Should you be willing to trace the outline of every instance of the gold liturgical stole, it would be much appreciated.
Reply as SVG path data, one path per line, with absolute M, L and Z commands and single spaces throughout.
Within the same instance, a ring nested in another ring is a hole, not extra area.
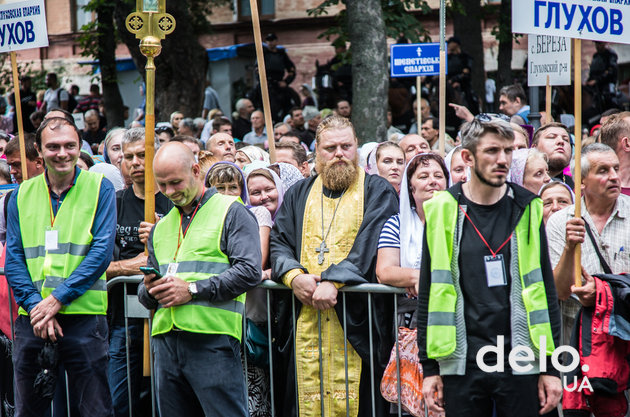
M 347 257 L 352 247 L 363 220 L 365 172 L 359 168 L 359 176 L 341 198 L 334 199 L 323 196 L 323 211 L 322 207 L 322 186 L 321 175 L 316 179 L 309 193 L 304 212 L 300 261 L 310 274 L 319 275 L 333 263 L 338 263 Z M 318 320 L 317 311 L 311 306 L 303 305 L 297 322 L 296 337 L 296 363 L 300 416 L 321 416 L 318 328 Z M 325 416 L 346 415 L 346 396 L 344 346 L 344 333 L 335 310 L 332 308 L 321 312 L 322 360 Z M 361 359 L 348 341 L 348 392 L 350 417 L 358 414 L 359 387 L 361 371 Z M 326 249 L 321 245 L 325 236 Z M 323 264 L 319 262 L 323 253 Z M 322 214 L 324 227 L 322 234 Z M 337 302 L 341 302 L 340 294 Z M 336 213 L 333 217 L 337 205 Z

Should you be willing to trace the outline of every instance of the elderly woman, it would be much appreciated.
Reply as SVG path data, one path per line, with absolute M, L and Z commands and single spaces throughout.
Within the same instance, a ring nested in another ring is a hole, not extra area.
M 255 161 L 262 161 L 269 165 L 269 155 L 267 152 L 256 146 L 245 146 L 237 151 L 235 156 L 236 160 L 236 164 L 242 169 L 247 165 Z
M 549 217 L 554 213 L 570 205 L 574 204 L 575 198 L 574 192 L 568 185 L 561 181 L 553 180 L 542 186 L 539 192 L 540 197 L 543 202 L 543 218 L 545 225 Z
M 463 160 L 461 156 L 462 146 L 455 146 L 446 156 L 444 160 L 445 165 L 450 174 L 449 179 L 448 187 L 449 187 L 460 182 L 466 182 L 470 174 L 470 169 L 466 165 Z
M 535 194 L 538 194 L 542 186 L 551 180 L 548 174 L 547 156 L 543 153 L 533 148 L 531 149 L 519 149 L 514 151 L 512 155 L 512 163 L 507 180 L 525 188 Z
M 247 202 L 247 191 L 244 180 L 244 175 L 240 168 L 234 163 L 226 161 L 220 161 L 211 166 L 205 178 L 205 187 L 215 187 L 220 194 L 235 196 L 240 196 L 242 201 L 245 203 Z
M 271 274 L 269 258 L 269 235 L 276 215 L 282 203 L 285 191 L 303 177 L 297 168 L 292 165 L 284 163 L 279 163 L 267 167 L 253 169 L 247 173 L 246 185 L 249 193 L 250 210 L 254 213 L 258 221 L 261 240 L 263 279 L 269 279 Z M 250 389 L 248 406 L 251 416 L 270 416 L 269 378 L 268 371 L 257 366 L 248 367 L 248 380 Z M 267 310 L 266 305 L 266 293 L 258 288 L 249 291 L 247 295 L 247 318 L 258 325 L 266 333 Z
M 449 177 L 448 171 L 441 157 L 433 153 L 421 153 L 412 158 L 405 170 L 401 186 L 400 199 L 400 213 L 393 216 L 383 226 L 379 240 L 376 270 L 377 277 L 380 283 L 406 288 L 409 296 L 417 297 L 417 290 L 422 248 L 422 243 L 425 215 L 424 217 L 423 203 L 433 197 L 434 193 L 446 189 Z M 416 302 L 409 303 L 406 299 L 400 303 L 400 313 L 414 313 Z M 415 327 L 410 314 L 405 319 L 405 327 Z

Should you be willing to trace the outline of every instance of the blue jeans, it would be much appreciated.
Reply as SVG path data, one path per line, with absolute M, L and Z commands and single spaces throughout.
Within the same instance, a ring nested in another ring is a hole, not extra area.
M 107 324 L 105 315 L 66 315 L 58 314 L 56 317 L 65 336 L 58 341 L 59 360 L 67 372 L 70 398 L 71 404 L 78 404 L 82 416 L 101 417 L 112 417 L 111 398 L 106 374 L 108 355 Z M 35 336 L 28 316 L 21 315 L 16 319 L 13 358 L 15 381 L 15 393 L 16 417 L 44 416 L 49 415 L 50 401 L 37 396 L 34 392 L 33 384 L 40 369 L 37 358 L 46 341 Z
M 124 325 L 114 325 L 110 330 L 108 374 L 108 380 L 111 393 L 114 412 L 115 417 L 129 417 L 129 389 L 127 370 L 127 361 L 125 329 Z M 140 413 L 139 406 L 142 382 L 143 346 L 143 320 L 131 319 L 128 324 L 129 362 L 129 372 L 131 384 L 131 398 L 133 415 L 137 417 Z
M 153 337 L 153 345 L 155 353 L 155 365 L 158 407 L 161 416 L 176 417 L 204 416 L 209 417 L 217 416 L 248 417 L 246 384 L 240 358 L 240 343 L 232 337 L 225 335 L 209 335 L 178 331 L 171 332 Z

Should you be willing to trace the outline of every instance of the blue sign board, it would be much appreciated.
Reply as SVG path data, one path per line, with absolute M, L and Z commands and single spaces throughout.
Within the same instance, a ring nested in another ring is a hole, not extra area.
M 391 45 L 390 56 L 390 71 L 391 77 L 401 77 L 422 76 L 439 75 L 439 67 L 440 43 L 424 43 L 422 44 L 395 44 Z

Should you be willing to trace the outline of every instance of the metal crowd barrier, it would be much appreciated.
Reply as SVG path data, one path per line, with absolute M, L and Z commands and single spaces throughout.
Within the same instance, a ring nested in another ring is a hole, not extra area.
M 350 403 L 348 393 L 349 389 L 348 376 L 348 347 L 346 313 L 346 293 L 367 293 L 370 354 L 370 376 L 372 415 L 376 415 L 375 406 L 376 402 L 375 393 L 381 381 L 374 381 L 374 372 L 373 313 L 373 294 L 393 294 L 394 312 L 395 344 L 397 364 L 397 390 L 398 396 L 397 415 L 402 416 L 400 368 L 398 334 L 398 299 L 396 295 L 405 293 L 405 289 L 379 284 L 362 284 L 351 286 L 345 286 L 339 289 L 343 308 L 342 326 L 344 334 L 344 364 L 346 391 L 346 415 L 349 416 Z M 151 326 L 151 318 L 148 310 L 139 303 L 137 295 L 128 293 L 128 285 L 136 286 L 143 278 L 142 274 L 133 276 L 121 276 L 110 279 L 107 283 L 108 291 L 117 285 L 123 285 L 125 319 L 125 328 L 127 367 L 127 381 L 129 408 L 129 416 L 133 417 L 130 355 L 129 354 L 130 343 L 128 337 L 128 320 L 132 318 L 139 318 L 148 319 Z M 271 291 L 286 291 L 291 289 L 283 285 L 272 281 L 265 281 L 257 286 L 266 290 L 267 324 L 267 330 L 269 357 L 269 373 L 271 416 L 275 416 L 275 396 L 274 377 L 274 359 L 272 342 Z M 324 417 L 324 409 L 321 322 L 321 314 L 318 310 L 319 352 L 320 394 L 321 416 Z M 151 372 L 151 416 L 155 417 L 157 412 L 154 376 Z M 293 342 L 294 354 L 296 349 L 295 331 L 297 320 L 295 313 L 295 296 L 293 296 L 291 306 L 292 310 Z M 299 413 L 299 405 L 296 374 L 295 380 L 296 406 L 296 413 Z M 247 380 L 247 354 L 243 350 L 245 380 Z M 243 314 L 243 343 L 246 335 L 245 321 L 247 315 Z M 153 358 L 150 354 L 150 365 L 153 370 Z M 0 268 L 1 276 L 4 268 Z

